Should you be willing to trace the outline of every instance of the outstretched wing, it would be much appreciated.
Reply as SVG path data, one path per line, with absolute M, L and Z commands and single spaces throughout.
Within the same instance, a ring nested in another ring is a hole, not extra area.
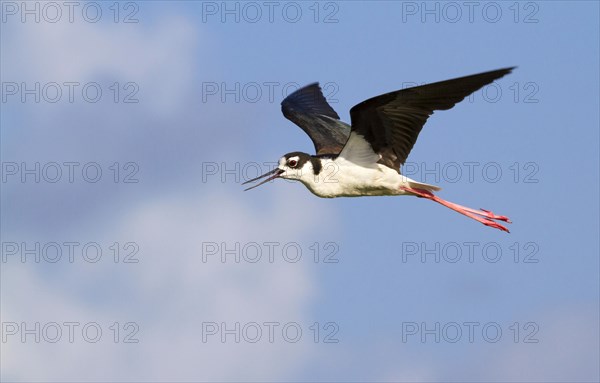
M 350 132 L 350 126 L 339 120 L 339 117 L 327 102 L 318 83 L 313 83 L 294 92 L 284 99 L 281 104 L 283 115 L 302 129 L 311 139 L 315 147 L 316 155 L 329 154 L 333 154 L 337 155 L 342 149 L 348 139 Z
M 389 93 L 372 98 L 355 105 L 350 111 L 352 126 L 353 137 L 362 136 L 371 146 L 374 152 L 381 155 L 380 163 L 397 170 L 405 161 L 414 145 L 423 126 L 435 110 L 448 110 L 473 92 L 511 72 L 513 67 L 483 73 L 401 90 Z

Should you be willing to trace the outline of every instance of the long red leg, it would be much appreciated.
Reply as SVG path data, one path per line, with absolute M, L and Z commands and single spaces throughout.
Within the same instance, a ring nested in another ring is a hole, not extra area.
M 425 198 L 436 202 L 470 218 L 471 218 L 485 225 L 504 231 L 509 232 L 507 228 L 496 222 L 493 220 L 505 221 L 503 222 L 512 223 L 508 218 L 509 217 L 496 215 L 490 211 L 482 209 L 481 210 L 477 210 L 453 203 L 440 198 L 429 191 L 424 189 L 405 187 L 401 187 L 401 189 L 409 192 L 419 197 Z

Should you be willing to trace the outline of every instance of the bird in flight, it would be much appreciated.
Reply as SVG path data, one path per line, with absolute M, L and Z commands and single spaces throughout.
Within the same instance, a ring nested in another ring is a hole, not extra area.
M 284 99 L 281 105 L 284 116 L 297 125 L 309 136 L 315 147 L 316 155 L 299 152 L 291 152 L 280 158 L 275 169 L 248 181 L 243 184 L 269 177 L 261 182 L 244 190 L 249 190 L 277 178 L 301 181 L 314 195 L 324 198 L 370 196 L 409 195 L 429 199 L 458 212 L 485 225 L 508 232 L 507 228 L 496 221 L 511 222 L 508 218 L 483 209 L 476 210 L 444 200 L 432 193 L 441 189 L 437 186 L 415 181 L 401 174 L 400 168 L 405 162 L 423 126 L 434 111 L 451 109 L 455 104 L 474 92 L 511 72 L 511 67 L 400 90 L 371 98 L 356 105 L 350 110 L 351 125 L 342 122 L 337 114 L 327 102 L 318 83 L 313 83 L 294 92 Z

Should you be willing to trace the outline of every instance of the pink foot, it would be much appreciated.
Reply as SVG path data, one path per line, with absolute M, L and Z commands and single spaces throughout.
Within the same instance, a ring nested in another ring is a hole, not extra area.
M 503 221 L 511 224 L 511 222 L 508 217 L 496 215 L 490 211 L 483 209 L 477 210 L 453 203 L 442 199 L 430 192 L 424 189 L 401 187 L 402 190 L 409 192 L 419 197 L 425 198 L 429 199 L 449 208 L 477 221 L 487 226 L 492 227 L 506 232 L 510 232 L 506 227 L 494 221 L 495 220 Z

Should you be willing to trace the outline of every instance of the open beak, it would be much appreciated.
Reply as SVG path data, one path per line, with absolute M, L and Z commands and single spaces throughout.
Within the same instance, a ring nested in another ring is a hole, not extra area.
M 275 169 L 262 175 L 247 181 L 242 184 L 243 185 L 244 185 L 270 175 L 272 176 L 255 185 L 244 190 L 245 191 L 255 188 L 263 184 L 280 177 L 281 174 L 285 172 L 284 170 L 277 168 L 275 168 Z

